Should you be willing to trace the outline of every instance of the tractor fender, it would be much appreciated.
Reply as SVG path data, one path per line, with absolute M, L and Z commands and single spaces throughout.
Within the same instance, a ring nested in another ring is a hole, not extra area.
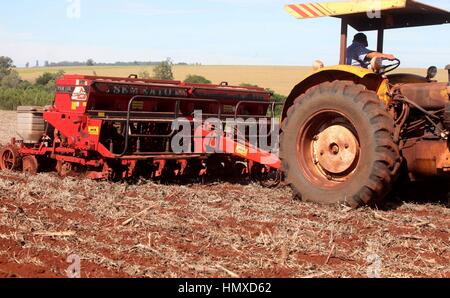
M 364 68 L 346 65 L 335 66 L 322 68 L 306 78 L 294 87 L 290 94 L 287 98 L 283 107 L 282 116 L 283 121 L 287 115 L 287 111 L 294 103 L 297 98 L 311 88 L 322 83 L 336 81 L 336 80 L 343 81 L 352 81 L 357 84 L 361 84 L 367 87 L 367 89 L 375 91 L 379 96 L 381 101 L 386 104 L 390 101 L 387 95 L 388 85 L 387 80 L 381 76 L 376 74 L 369 70 Z

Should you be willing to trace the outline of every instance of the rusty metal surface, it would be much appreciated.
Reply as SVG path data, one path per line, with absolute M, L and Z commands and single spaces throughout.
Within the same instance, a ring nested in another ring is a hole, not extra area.
M 62 177 L 65 177 L 70 176 L 73 172 L 73 167 L 71 163 L 67 162 L 58 161 L 56 166 L 56 170 L 58 174 Z
M 305 125 L 305 129 L 299 132 L 297 139 L 297 159 L 300 168 L 302 168 L 309 181 L 314 184 L 318 185 L 322 188 L 333 189 L 338 185 L 346 181 L 352 177 L 359 162 L 360 150 L 359 142 L 356 133 L 355 127 L 346 116 L 333 110 L 324 110 L 319 113 L 311 116 Z
M 13 146 L 10 145 L 0 151 L 0 169 L 3 170 L 14 170 L 18 168 L 20 161 L 20 155 L 18 151 L 17 147 Z
M 445 104 L 449 103 L 449 98 L 446 83 L 420 83 L 416 84 L 407 84 L 400 86 L 400 90 L 402 94 L 410 100 L 416 103 L 422 107 L 426 109 L 432 109 L 441 108 L 445 106 Z
M 341 174 L 349 170 L 357 157 L 359 149 L 358 141 L 352 132 L 347 128 L 341 125 L 334 125 L 327 128 L 315 137 L 315 141 L 313 142 L 314 154 L 317 158 L 317 161 L 323 169 L 334 174 Z
M 421 176 L 436 176 L 443 172 L 450 172 L 450 152 L 447 141 L 443 140 L 426 140 L 420 141 L 413 145 L 414 141 L 409 139 L 406 143 L 406 148 L 402 152 L 407 161 L 408 168 L 411 173 Z
M 22 160 L 22 169 L 24 173 L 33 174 L 37 174 L 38 170 L 38 162 L 35 156 L 25 156 Z
M 389 83 L 394 85 L 398 84 L 402 84 L 415 83 L 415 84 L 420 83 L 429 83 L 429 80 L 425 77 L 420 75 L 405 73 L 397 73 L 393 74 L 388 74 L 387 77 L 389 81 Z
M 450 64 L 445 67 L 445 68 L 448 72 L 448 78 L 447 91 L 449 94 L 450 96 Z

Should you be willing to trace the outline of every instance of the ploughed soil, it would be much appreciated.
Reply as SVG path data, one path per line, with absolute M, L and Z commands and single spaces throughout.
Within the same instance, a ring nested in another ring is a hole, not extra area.
M 450 210 L 447 205 L 447 197 L 427 190 L 433 188 L 428 184 L 416 187 L 424 193 L 394 195 L 382 209 L 364 208 L 353 210 L 343 206 L 320 206 L 295 200 L 289 188 L 268 189 L 252 183 L 211 182 L 207 184 L 167 185 L 146 181 L 129 184 L 92 181 L 75 178 L 60 179 L 56 174 L 41 174 L 34 176 L 11 172 L 0 172 L 0 277 L 67 277 L 67 271 L 76 267 L 78 257 L 81 277 L 365 277 L 378 275 L 384 277 L 450 277 Z M 0 143 L 5 144 L 14 131 L 14 112 L 0 112 Z

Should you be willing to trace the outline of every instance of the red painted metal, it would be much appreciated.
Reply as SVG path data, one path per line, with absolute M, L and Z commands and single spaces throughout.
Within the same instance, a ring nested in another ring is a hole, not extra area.
M 133 78 L 125 78 L 73 75 L 66 75 L 57 81 L 54 104 L 44 112 L 43 117 L 48 127 L 39 144 L 27 144 L 13 140 L 11 144 L 18 148 L 19 156 L 39 156 L 40 161 L 58 161 L 60 165 L 68 163 L 85 170 L 87 177 L 98 179 L 116 177 L 125 178 L 133 176 L 138 169 L 146 175 L 157 178 L 168 172 L 178 177 L 192 171 L 200 175 L 208 173 L 204 160 L 220 155 L 223 161 L 254 163 L 263 165 L 264 170 L 280 168 L 280 162 L 277 156 L 251 145 L 245 141 L 239 141 L 226 137 L 223 133 L 215 138 L 210 137 L 212 131 L 209 127 L 202 124 L 193 130 L 195 147 L 192 153 L 174 153 L 168 146 L 173 135 L 167 129 L 176 118 L 184 117 L 195 128 L 194 111 L 201 111 L 205 118 L 213 116 L 220 119 L 235 118 L 266 117 L 269 112 L 274 110 L 274 103 L 270 102 L 271 94 L 262 88 L 204 84 L 188 84 L 177 81 L 148 80 Z M 221 154 L 210 153 L 207 149 L 212 146 Z

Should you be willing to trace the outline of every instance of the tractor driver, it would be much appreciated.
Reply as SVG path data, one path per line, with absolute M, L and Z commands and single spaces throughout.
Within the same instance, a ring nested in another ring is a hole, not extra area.
M 391 60 L 391 61 L 397 58 L 393 55 L 380 53 L 375 51 L 368 50 L 368 41 L 367 36 L 363 33 L 359 33 L 354 36 L 353 43 L 347 49 L 347 55 L 346 64 L 348 65 L 359 66 L 365 68 L 369 68 L 373 58 L 379 58 Z

